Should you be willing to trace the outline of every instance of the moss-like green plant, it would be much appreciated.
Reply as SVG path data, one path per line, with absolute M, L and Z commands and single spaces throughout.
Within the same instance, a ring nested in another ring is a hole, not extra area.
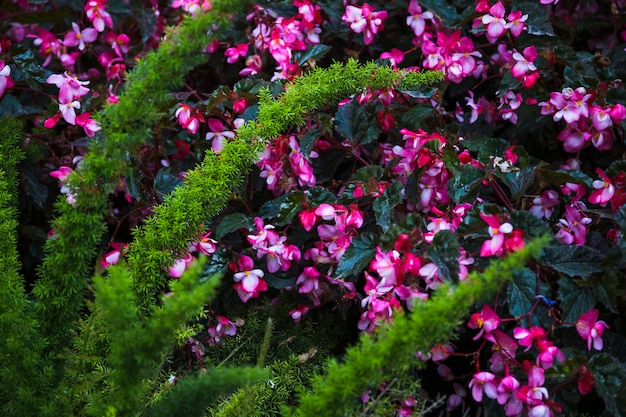
M 450 341 L 455 331 L 474 304 L 494 293 L 503 282 L 511 279 L 514 271 L 521 268 L 529 257 L 538 255 L 547 239 L 537 239 L 522 250 L 494 263 L 482 273 L 471 273 L 465 281 L 454 287 L 447 285 L 438 289 L 434 297 L 409 314 L 396 316 L 392 325 L 375 335 L 363 334 L 358 345 L 347 350 L 343 363 L 333 359 L 329 362 L 326 374 L 315 377 L 311 392 L 303 393 L 299 406 L 287 414 L 301 417 L 342 416 L 354 406 L 355 399 L 370 386 L 377 386 L 382 382 L 383 370 L 399 370 L 407 367 L 417 351 L 429 351 L 435 344 Z
M 171 293 L 165 297 L 161 306 L 154 309 L 148 317 L 143 317 L 137 305 L 127 270 L 121 266 L 112 267 L 106 279 L 102 277 L 95 279 L 96 309 L 101 311 L 109 345 L 106 365 L 112 369 L 108 381 L 110 392 L 98 398 L 102 402 L 101 407 L 91 405 L 93 415 L 101 415 L 114 409 L 117 415 L 136 415 L 145 405 L 146 391 L 146 381 L 157 378 L 161 364 L 172 345 L 176 331 L 180 326 L 200 313 L 204 305 L 210 301 L 220 277 L 214 276 L 205 280 L 199 279 L 202 264 L 193 266 L 178 280 L 171 283 Z M 213 395 L 221 394 L 221 389 L 230 390 L 249 378 L 257 378 L 263 374 L 259 371 L 230 370 L 229 379 L 221 370 L 216 372 L 213 378 L 203 377 L 192 383 L 185 383 L 184 387 L 174 390 L 175 399 L 165 400 L 164 404 L 177 403 L 176 398 L 197 397 L 199 390 L 211 385 Z M 240 372 L 247 377 L 239 381 L 231 375 Z M 199 407 L 190 403 L 187 408 Z M 167 410 L 172 406 L 162 405 Z
M 3 382 L 0 386 L 0 408 L 2 416 L 13 416 L 36 415 L 39 408 L 44 405 L 44 399 L 38 394 L 45 389 L 53 376 L 44 355 L 45 340 L 41 340 L 37 321 L 32 310 L 32 303 L 25 294 L 23 278 L 20 274 L 20 263 L 18 259 L 16 232 L 17 223 L 16 200 L 17 171 L 16 166 L 23 156 L 20 146 L 22 123 L 15 119 L 6 117 L 0 120 L 0 271 L 0 332 L 2 339 L 0 346 L 0 356 L 2 360 L 0 367 L 0 378 Z

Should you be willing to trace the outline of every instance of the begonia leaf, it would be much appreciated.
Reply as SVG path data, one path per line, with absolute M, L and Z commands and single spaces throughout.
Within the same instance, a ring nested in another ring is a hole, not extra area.
M 374 201 L 373 206 L 377 224 L 382 228 L 383 232 L 387 230 L 391 226 L 393 219 L 393 211 L 396 205 L 398 205 L 402 200 L 401 190 L 404 188 L 400 182 L 392 182 L 385 190 L 383 194 Z
M 303 191 L 297 190 L 281 196 L 273 200 L 266 202 L 259 210 L 259 216 L 265 219 L 274 219 L 273 224 L 281 226 L 291 223 L 296 214 L 302 210 L 302 204 L 305 199 L 305 194 Z
M 442 0 L 420 0 L 419 4 L 424 8 L 430 11 L 442 20 L 446 25 L 450 27 L 454 27 L 458 23 L 460 19 L 457 11 L 455 7 L 449 4 L 450 2 Z
M 374 234 L 365 231 L 354 238 L 342 257 L 336 270 L 335 278 L 343 278 L 351 276 L 358 276 L 367 266 L 376 253 L 377 240 Z
M 515 210 L 510 215 L 510 221 L 514 228 L 523 230 L 524 234 L 524 238 L 529 239 L 537 238 L 542 236 L 551 235 L 551 231 L 548 225 L 542 220 L 527 211 Z
M 538 296 L 545 296 L 549 294 L 549 290 L 548 285 L 541 281 L 539 283 L 536 274 L 526 267 L 522 270 L 513 274 L 513 280 L 508 283 L 506 288 L 509 313 L 514 317 L 519 317 L 525 314 L 529 313 Z
M 332 150 L 326 151 L 323 158 L 316 158 L 311 161 L 312 165 L 313 165 L 316 178 L 318 184 L 322 184 L 337 178 L 337 169 L 346 158 L 347 154 L 345 150 L 341 149 L 330 149 Z
M 311 60 L 314 62 L 321 59 L 330 51 L 331 47 L 327 45 L 321 44 L 315 44 L 313 45 L 309 45 L 305 51 L 298 51 L 294 54 L 293 59 L 297 64 L 301 66 L 307 63 L 307 61 Z
M 624 376 L 626 372 L 624 365 L 611 355 L 606 353 L 596 353 L 591 358 L 589 362 L 588 368 L 594 376 L 594 384 L 597 394 L 604 400 L 605 406 L 610 415 L 616 417 L 621 417 L 626 416 L 626 384 L 624 384 Z
M 154 190 L 161 200 L 166 195 L 172 192 L 176 187 L 180 186 L 183 182 L 178 176 L 171 174 L 168 167 L 159 170 L 154 179 L 153 186 Z
M 284 271 L 280 271 L 275 273 L 265 273 L 264 277 L 263 277 L 270 287 L 277 289 L 281 289 L 287 287 L 295 285 L 297 278 L 292 276 L 289 272 Z
M 357 181 L 361 182 L 366 183 L 371 179 L 378 180 L 382 177 L 384 170 L 380 165 L 370 165 L 368 166 L 362 167 L 355 171 L 350 178 L 350 181 Z
M 220 222 L 215 231 L 215 236 L 218 240 L 223 238 L 227 234 L 242 229 L 251 230 L 254 226 L 254 220 L 242 213 L 233 213 L 225 216 Z
M 446 230 L 441 230 L 435 234 L 431 245 L 427 251 L 427 255 L 437 266 L 439 275 L 446 280 L 457 284 L 459 280 L 459 268 L 460 246 L 453 232 Z
M 424 120 L 431 116 L 433 114 L 434 110 L 431 105 L 423 104 L 419 104 L 414 106 L 408 111 L 403 115 L 400 121 L 400 125 L 410 130 L 416 131 L 417 130 L 425 127 Z
M 323 187 L 312 187 L 305 192 L 307 199 L 311 204 L 318 205 L 325 203 L 333 204 L 337 202 L 337 196 L 331 192 L 327 189 Z
M 526 192 L 534 182 L 534 175 L 537 168 L 536 166 L 531 166 L 529 167 L 523 168 L 504 173 L 498 174 L 498 178 L 506 178 L 506 184 L 509 188 L 511 192 L 513 201 L 517 201 L 524 196 Z
M 597 301 L 593 291 L 589 288 L 581 286 L 571 279 L 567 277 L 563 277 L 558 282 L 559 285 L 558 296 L 560 302 L 559 306 L 562 312 L 561 316 L 563 321 L 569 323 L 575 323 L 581 315 L 595 307 Z
M 375 112 L 375 107 L 371 105 L 362 106 L 354 100 L 340 107 L 336 113 L 334 127 L 339 134 L 349 140 L 362 144 L 366 144 L 375 141 L 381 132 L 381 130 L 376 121 Z
M 468 164 L 461 167 L 460 175 L 456 176 L 448 181 L 448 191 L 449 193 L 456 203 L 460 203 L 473 201 L 481 188 L 485 173 L 484 171 Z
M 39 90 L 44 90 L 47 85 L 46 81 L 51 72 L 40 65 L 32 50 L 20 44 L 18 44 L 13 47 L 15 52 L 12 56 L 13 61 L 29 86 L 34 89 Z
M 212 254 L 203 266 L 199 279 L 203 281 L 212 277 L 216 274 L 219 273 L 223 274 L 227 269 L 232 256 L 229 251 L 225 249 L 221 249 Z
M 528 2 L 523 2 L 517 5 L 518 10 L 524 11 L 523 13 L 529 15 L 526 24 L 529 35 L 542 36 L 555 36 L 555 34 L 550 19 L 547 8 L 539 3 L 526 1 Z
M 576 246 L 560 244 L 554 244 L 545 248 L 540 258 L 541 263 L 554 269 L 559 272 L 572 277 L 576 276 L 585 278 L 594 273 L 602 271 L 602 262 L 604 257 L 602 253 L 596 250 L 586 246 Z
M 48 188 L 40 181 L 41 173 L 36 165 L 29 164 L 19 165 L 19 170 L 21 178 L 22 178 L 26 193 L 34 202 L 38 207 L 43 208 L 48 197 Z

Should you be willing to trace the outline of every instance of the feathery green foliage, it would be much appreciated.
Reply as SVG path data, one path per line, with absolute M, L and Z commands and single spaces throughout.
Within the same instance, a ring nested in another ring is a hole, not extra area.
M 382 369 L 398 369 L 406 365 L 417 351 L 427 351 L 436 344 L 448 341 L 474 304 L 492 294 L 504 282 L 511 279 L 514 271 L 522 267 L 531 256 L 537 256 L 546 242 L 546 238 L 533 240 L 523 251 L 514 253 L 501 260 L 494 262 L 481 274 L 473 273 L 457 286 L 452 287 L 448 284 L 438 290 L 432 299 L 419 306 L 412 313 L 395 317 L 393 324 L 375 335 L 364 334 L 357 346 L 347 349 L 344 364 L 332 359 L 328 365 L 327 374 L 314 378 L 312 391 L 302 395 L 300 404 L 291 415 L 304 417 L 341 416 L 352 407 L 356 398 L 371 385 L 376 386 L 382 382 Z
M 189 268 L 180 279 L 171 283 L 171 294 L 166 296 L 161 307 L 155 308 L 147 318 L 142 317 L 135 301 L 135 295 L 131 289 L 131 281 L 127 270 L 120 266 L 110 268 L 108 277 L 95 279 L 96 306 L 102 313 L 102 318 L 108 333 L 109 349 L 106 363 L 112 370 L 110 376 L 111 392 L 100 399 L 105 402 L 99 412 L 101 416 L 107 410 L 115 409 L 118 415 L 133 415 L 142 408 L 145 395 L 145 381 L 157 377 L 160 365 L 172 345 L 176 331 L 185 323 L 199 314 L 203 306 L 208 303 L 220 279 L 216 275 L 204 281 L 199 279 L 202 265 L 200 261 L 194 266 Z
M 37 323 L 32 308 L 32 302 L 26 297 L 23 278 L 20 273 L 20 263 L 18 259 L 16 232 L 17 223 L 16 200 L 16 187 L 18 183 L 16 165 L 24 157 L 20 147 L 22 123 L 16 119 L 6 117 L 0 120 L 0 271 L 0 287 L 0 332 L 2 339 L 0 346 L 0 356 L 2 360 L 0 367 L 0 378 L 3 382 L 0 386 L 0 408 L 2 416 L 13 416 L 36 415 L 43 404 L 43 398 L 36 395 L 45 388 L 51 377 L 51 370 L 45 361 L 44 352 L 46 341 L 39 337 Z

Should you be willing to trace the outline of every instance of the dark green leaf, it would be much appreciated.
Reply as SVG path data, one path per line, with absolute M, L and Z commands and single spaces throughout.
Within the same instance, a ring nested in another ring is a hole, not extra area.
M 258 216 L 264 219 L 272 219 L 278 216 L 282 205 L 286 201 L 289 196 L 288 192 L 287 194 L 282 194 L 282 195 L 275 199 L 266 201 L 259 209 Z
M 534 179 L 534 174 L 537 168 L 538 167 L 534 166 L 528 167 L 502 174 L 507 178 L 507 184 L 511 191 L 513 201 L 517 201 L 524 196 L 525 193 L 528 189 L 533 183 Z
M 203 281 L 209 279 L 218 273 L 223 273 L 227 270 L 229 262 L 231 258 L 229 252 L 225 249 L 221 249 L 210 256 L 206 263 L 203 266 L 200 276 L 200 280 Z
M 43 90 L 47 85 L 46 81 L 51 72 L 40 65 L 32 50 L 20 44 L 18 44 L 13 47 L 15 51 L 12 57 L 14 62 L 19 70 L 22 74 L 27 84 L 32 88 L 39 90 Z
M 309 130 L 300 138 L 300 150 L 303 155 L 307 158 L 309 158 L 314 146 L 316 142 L 322 134 L 321 129 L 317 128 Z
M 216 239 L 220 240 L 227 234 L 238 230 L 243 228 L 249 230 L 251 230 L 254 226 L 254 220 L 242 213 L 233 213 L 224 217 L 220 222 L 216 229 L 215 233 Z
M 146 42 L 153 34 L 157 27 L 157 16 L 152 9 L 150 9 L 143 7 L 133 7 L 133 15 L 135 16 L 140 28 L 141 32 L 141 36 L 142 42 Z
M 481 136 L 481 137 L 463 140 L 462 145 L 470 151 L 477 151 L 479 160 L 484 163 L 491 163 L 491 159 L 497 156 L 504 157 L 505 151 L 509 146 L 509 143 L 505 140 L 501 138 L 493 138 Z
M 337 178 L 337 170 L 340 165 L 345 159 L 347 154 L 345 150 L 341 149 L 332 149 L 323 153 L 323 157 L 313 159 L 312 163 L 318 184 L 320 185 Z
M 528 14 L 528 18 L 526 24 L 529 34 L 537 36 L 555 36 L 548 12 L 547 8 L 544 6 L 535 2 L 524 2 L 518 5 L 518 10 L 522 10 L 524 14 Z
M 559 170 L 555 171 L 550 169 L 538 168 L 536 172 L 538 176 L 536 176 L 538 188 L 542 189 L 550 187 L 558 188 L 563 184 L 567 182 L 581 184 L 585 184 L 592 188 L 592 180 L 586 175 L 578 171 L 563 171 Z
M 24 182 L 25 191 L 28 196 L 32 198 L 34 202 L 38 207 L 43 208 L 48 197 L 48 188 L 41 182 L 40 178 L 41 174 L 37 166 L 30 164 L 21 164 L 19 168 L 20 175 Z
M 619 288 L 625 277 L 623 275 L 620 277 L 613 271 L 606 271 L 602 274 L 600 274 L 591 281 L 593 291 L 599 302 L 600 302 L 608 309 L 614 313 L 618 314 L 619 312 L 615 304 L 617 296 L 620 294 Z
M 372 178 L 379 181 L 382 176 L 384 171 L 380 165 L 372 165 L 368 166 L 362 167 L 355 171 L 350 178 L 350 181 L 356 181 L 366 183 L 368 183 Z
M 278 226 L 283 226 L 291 223 L 293 219 L 303 208 L 302 204 L 306 198 L 304 192 L 298 190 L 290 193 L 286 201 L 281 204 L 279 214 L 274 224 Z
M 562 321 L 569 323 L 575 323 L 581 315 L 594 307 L 597 301 L 595 296 L 589 288 L 585 288 L 578 285 L 570 278 L 564 277 L 558 281 L 559 284 L 558 297 L 560 301 L 560 307 L 562 311 Z
M 598 394 L 604 401 L 606 409 L 611 416 L 618 417 L 626 416 L 626 387 L 624 384 L 624 375 L 626 375 L 626 370 L 622 364 L 614 357 L 605 353 L 596 353 L 590 359 L 588 368 L 592 373 L 594 377 L 595 388 Z
M 391 226 L 393 219 L 393 210 L 397 204 L 399 204 L 402 200 L 401 192 L 403 187 L 400 182 L 394 182 L 388 186 L 382 196 L 378 197 L 373 203 L 373 207 L 376 219 L 376 223 L 382 228 L 383 232 L 387 230 Z
M 444 166 L 452 172 L 456 176 L 460 175 L 461 169 L 460 162 L 458 156 L 458 151 L 454 147 L 454 146 L 448 143 L 444 146 L 443 150 L 443 154 Z
M 458 14 L 456 8 L 450 5 L 448 1 L 440 0 L 420 0 L 420 5 L 424 8 L 429 10 L 443 21 L 447 27 L 454 27 L 458 23 L 460 19 Z
M 24 105 L 18 98 L 11 94 L 5 94 L 0 100 L 0 117 L 7 116 L 15 117 L 35 115 L 36 114 L 41 114 L 41 109 L 31 106 Z
M 481 187 L 484 176 L 484 171 L 469 164 L 468 164 L 461 167 L 461 173 L 448 181 L 448 191 L 456 203 L 473 202 Z
M 336 114 L 334 127 L 339 134 L 348 139 L 362 144 L 366 144 L 375 141 L 381 132 L 381 130 L 377 123 L 375 115 L 375 106 L 363 106 L 354 100 L 339 108 Z
M 319 205 L 325 203 L 333 204 L 337 202 L 337 197 L 331 192 L 327 189 L 322 187 L 313 187 L 306 191 L 307 200 L 311 203 L 315 205 Z
M 578 276 L 585 278 L 593 273 L 602 271 L 602 262 L 604 257 L 602 253 L 586 246 L 556 245 L 550 245 L 544 249 L 540 259 L 541 263 L 571 277 Z
M 170 193 L 178 186 L 182 185 L 183 181 L 175 175 L 171 175 L 169 172 L 169 168 L 164 168 L 159 171 L 155 177 L 153 186 L 154 190 L 158 195 L 161 200 L 166 194 Z
M 510 90 L 517 90 L 521 85 L 523 81 L 516 79 L 508 70 L 501 79 L 497 94 L 500 99 Z
M 507 296 L 509 312 L 513 317 L 519 317 L 529 312 L 536 301 L 538 296 L 545 296 L 548 292 L 548 288 L 546 284 L 542 282 L 539 283 L 539 288 L 537 288 L 537 277 L 530 269 L 526 268 L 518 272 L 514 273 L 512 281 L 507 284 Z M 539 289 L 539 295 L 537 292 Z
M 322 44 L 309 45 L 305 51 L 299 51 L 294 54 L 293 60 L 300 66 L 306 63 L 310 59 L 314 61 L 317 61 L 321 59 L 328 53 L 331 48 L 330 46 Z
M 552 234 L 548 225 L 542 220 L 527 211 L 518 210 L 511 213 L 510 217 L 511 219 L 511 223 L 514 227 L 524 231 L 524 238 L 531 239 Z
M 280 289 L 291 286 L 295 285 L 297 278 L 292 276 L 287 272 L 283 271 L 280 271 L 276 273 L 266 273 L 264 276 L 265 281 L 267 282 L 269 286 L 273 288 Z
M 427 251 L 428 257 L 434 262 L 438 269 L 439 275 L 446 280 L 454 283 L 458 283 L 460 246 L 453 232 L 446 230 L 441 230 L 435 234 L 431 245 Z
M 424 128 L 424 120 L 432 115 L 434 110 L 431 105 L 423 104 L 419 104 L 414 106 L 403 115 L 400 122 L 400 125 L 410 130 L 416 131 L 420 128 Z
M 342 278 L 350 276 L 358 276 L 367 266 L 376 253 L 376 248 L 377 244 L 375 236 L 371 233 L 365 231 L 354 238 L 341 259 L 338 266 L 335 274 L 335 278 Z

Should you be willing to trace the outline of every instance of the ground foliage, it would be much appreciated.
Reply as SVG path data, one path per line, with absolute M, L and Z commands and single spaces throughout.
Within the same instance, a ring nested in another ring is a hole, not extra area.
M 0 4 L 0 215 L 2 229 L 0 319 L 2 357 L 0 399 L 2 415 L 402 415 L 625 415 L 625 303 L 626 163 L 624 159 L 626 36 L 626 3 L 621 0 L 480 0 L 342 1 L 127 0 L 2 0 Z

